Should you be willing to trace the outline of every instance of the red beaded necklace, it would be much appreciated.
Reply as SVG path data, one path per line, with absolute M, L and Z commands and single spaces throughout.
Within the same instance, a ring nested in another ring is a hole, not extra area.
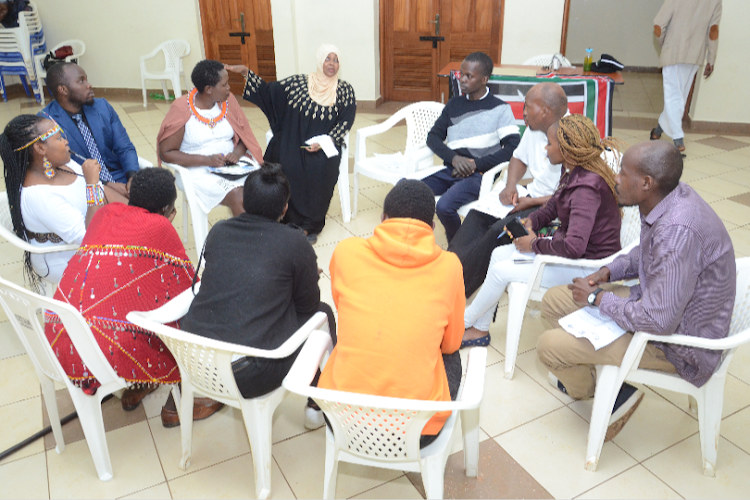
M 194 101 L 198 92 L 197 87 L 191 90 L 188 96 L 188 101 L 190 109 L 194 117 L 200 122 L 212 129 L 226 117 L 228 108 L 227 101 L 221 102 L 221 112 L 217 117 L 209 119 L 201 115 L 196 109 Z

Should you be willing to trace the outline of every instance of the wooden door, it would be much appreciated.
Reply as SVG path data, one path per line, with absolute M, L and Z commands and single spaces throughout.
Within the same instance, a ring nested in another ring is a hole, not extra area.
M 244 64 L 267 81 L 276 81 L 276 73 L 270 0 L 200 0 L 200 8 L 206 57 L 229 64 Z M 234 94 L 240 95 L 244 87 L 244 81 L 241 76 L 230 72 L 230 84 Z M 236 34 L 247 33 L 244 37 Z
M 383 40 L 381 58 L 384 99 L 402 101 L 432 100 L 439 101 L 447 98 L 447 79 L 438 79 L 437 72 L 449 62 L 461 62 L 470 52 L 481 51 L 489 54 L 496 65 L 500 63 L 502 36 L 502 19 L 503 9 L 502 0 L 380 0 L 383 7 Z M 433 47 L 431 42 L 418 40 L 422 36 L 435 36 L 436 26 L 435 15 L 439 15 L 439 36 L 445 38 Z

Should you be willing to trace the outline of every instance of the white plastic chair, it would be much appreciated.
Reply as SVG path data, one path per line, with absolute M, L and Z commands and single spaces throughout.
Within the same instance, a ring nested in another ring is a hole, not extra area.
M 175 98 L 182 96 L 180 77 L 184 79 L 186 90 L 190 88 L 190 84 L 184 71 L 182 59 L 190 54 L 190 45 L 187 41 L 178 39 L 169 40 L 161 44 L 148 54 L 140 57 L 140 65 L 144 107 L 147 107 L 147 97 L 146 80 L 160 80 L 164 94 L 165 100 L 169 101 L 169 96 L 166 84 L 167 80 L 171 82 L 175 94 Z M 155 57 L 160 51 L 163 52 L 165 60 L 165 66 L 164 70 L 156 72 L 148 71 L 146 67 L 146 61 Z
M 351 219 L 349 181 L 349 131 L 344 137 L 344 142 L 341 148 L 341 156 L 338 181 L 337 182 L 342 212 L 343 221 L 348 224 Z M 272 130 L 266 131 L 266 146 L 267 148 L 273 136 Z
M 113 476 L 102 415 L 101 404 L 104 397 L 127 387 L 128 383 L 117 375 L 100 349 L 86 321 L 76 309 L 60 301 L 38 295 L 10 282 L 0 278 L 0 302 L 10 322 L 17 333 L 37 372 L 56 444 L 56 451 L 61 454 L 65 449 L 55 393 L 55 381 L 64 385 L 68 390 L 79 418 L 99 479 L 108 482 Z M 87 395 L 68 378 L 44 333 L 44 326 L 39 321 L 37 312 L 50 310 L 58 314 L 75 348 L 89 371 L 94 374 L 101 385 L 93 396 Z
M 180 417 L 183 454 L 180 463 L 180 468 L 185 470 L 189 467 L 191 455 L 194 395 L 202 395 L 241 410 L 249 440 L 254 464 L 256 494 L 259 499 L 267 499 L 271 495 L 272 441 L 272 418 L 275 410 L 287 394 L 287 390 L 282 387 L 266 395 L 252 399 L 243 398 L 236 384 L 231 365 L 232 360 L 244 356 L 272 359 L 280 359 L 292 355 L 315 329 L 328 330 L 327 316 L 321 312 L 317 313 L 277 349 L 269 351 L 219 341 L 172 328 L 163 324 L 180 318 L 186 314 L 194 297 L 192 290 L 188 289 L 162 307 L 149 312 L 132 312 L 127 315 L 128 321 L 155 332 L 169 349 L 179 366 L 182 386 L 181 390 Z
M 151 168 L 154 166 L 153 163 L 141 157 L 138 157 L 139 168 L 141 169 L 146 168 Z
M 457 211 L 458 214 L 464 217 L 468 216 L 469 211 L 473 209 L 479 202 L 483 198 L 491 195 L 493 188 L 497 182 L 504 182 L 504 180 L 507 176 L 507 171 L 509 162 L 505 162 L 494 167 L 483 174 L 482 180 L 480 186 L 480 191 L 478 199 L 460 207 Z M 436 196 L 435 198 L 436 204 L 440 197 L 440 196 Z
M 41 247 L 33 245 L 16 235 L 14 231 L 8 201 L 7 192 L 4 191 L 0 193 L 0 235 L 13 245 L 21 250 L 36 254 L 42 254 L 71 251 L 75 251 L 79 248 L 79 244 L 60 244 Z M 45 295 L 51 298 L 54 294 L 57 284 L 43 279 Z
M 724 388 L 728 368 L 735 350 L 741 345 L 750 342 L 750 273 L 750 258 L 741 258 L 736 261 L 737 274 L 735 302 L 728 337 L 721 339 L 709 339 L 675 334 L 667 336 L 636 332 L 631 341 L 620 366 L 597 366 L 597 382 L 589 432 L 585 468 L 592 471 L 596 470 L 602 449 L 613 406 L 623 382 L 638 383 L 686 394 L 696 400 L 704 475 L 715 476 L 723 406 Z M 638 368 L 648 341 L 724 351 L 721 362 L 708 382 L 699 388 L 683 379 L 679 375 Z
M 426 144 L 427 135 L 444 108 L 443 104 L 430 101 L 425 101 L 408 105 L 397 112 L 382 123 L 358 129 L 353 177 L 354 196 L 353 201 L 353 217 L 356 217 L 359 191 L 359 175 L 395 185 L 401 178 L 416 179 L 423 179 L 442 169 L 443 165 L 434 165 L 432 152 Z M 402 120 L 406 120 L 407 134 L 404 154 L 367 156 L 366 143 L 367 138 L 387 132 Z
M 639 244 L 641 221 L 638 207 L 624 207 L 620 233 L 621 251 L 602 259 L 568 259 L 563 257 L 547 255 L 536 255 L 531 270 L 527 283 L 514 282 L 509 284 L 507 288 L 509 302 L 506 334 L 505 369 L 504 377 L 509 380 L 513 377 L 523 323 L 524 313 L 528 304 L 529 300 L 540 301 L 551 286 L 566 284 L 561 282 L 553 282 L 548 276 L 545 280 L 544 270 L 548 266 L 584 267 L 589 269 L 593 272 L 610 263 L 617 257 L 628 253 Z M 615 172 L 619 172 L 619 160 L 611 152 L 607 152 L 607 160 L 610 166 Z
M 85 52 L 86 47 L 83 41 L 74 39 L 72 40 L 67 40 L 54 46 L 51 50 L 53 52 L 64 46 L 72 46 L 73 54 L 64 58 L 65 62 L 78 62 L 78 60 Z M 43 61 L 47 54 L 40 54 L 34 56 L 35 69 L 38 82 L 41 90 L 42 80 L 46 79 L 47 73 L 43 66 Z M 44 93 L 41 91 L 41 105 L 44 106 L 45 100 Z
M 310 384 L 325 354 L 333 348 L 328 333 L 317 331 L 312 333 L 283 382 L 283 386 L 291 392 L 313 398 L 325 414 L 334 430 L 326 427 L 326 450 L 324 491 L 323 498 L 330 499 L 335 497 L 338 462 L 343 461 L 362 465 L 389 469 L 421 472 L 427 498 L 443 498 L 444 470 L 451 449 L 457 417 L 460 411 L 463 431 L 465 468 L 467 477 L 478 476 L 479 436 L 479 408 L 482 401 L 487 348 L 474 348 L 469 351 L 466 376 L 456 401 L 421 401 L 353 393 L 311 387 Z M 422 428 L 434 414 L 440 411 L 452 411 L 435 441 L 420 451 L 419 445 Z
M 552 58 L 556 55 L 561 63 L 561 67 L 571 67 L 573 66 L 569 60 L 561 54 L 542 54 L 533 57 L 525 61 L 522 65 L 538 66 L 545 67 L 549 67 L 551 64 Z

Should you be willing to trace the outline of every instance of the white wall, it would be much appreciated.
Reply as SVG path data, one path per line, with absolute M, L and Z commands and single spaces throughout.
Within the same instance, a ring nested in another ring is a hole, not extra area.
M 531 57 L 543 54 L 553 54 L 559 52 L 562 32 L 562 22 L 564 10 L 564 0 L 504 0 L 505 4 L 501 63 L 506 64 L 521 64 Z
M 571 0 L 567 38 L 566 57 L 574 63 L 582 64 L 585 54 L 585 49 L 590 46 L 593 50 L 594 58 L 597 61 L 602 53 L 610 54 L 627 66 L 658 67 L 658 44 L 653 36 L 653 19 L 663 3 L 661 0 Z
M 189 73 L 195 64 L 204 57 L 202 37 L 197 0 L 35 0 L 41 17 L 47 44 L 49 48 L 67 39 L 81 39 L 86 45 L 86 52 L 79 62 L 86 71 L 91 82 L 97 88 L 141 88 L 139 61 L 140 56 L 148 53 L 164 41 L 175 38 L 187 40 L 191 47 L 191 53 L 184 61 L 185 70 Z M 147 81 L 148 88 L 159 88 L 159 81 Z M 163 60 L 154 59 L 155 69 L 161 64 L 163 69 Z
M 746 89 L 750 78 L 750 66 L 748 62 L 748 47 L 750 47 L 750 32 L 747 28 L 747 22 L 750 18 L 750 0 L 723 0 L 723 11 L 721 20 L 718 51 L 713 75 L 705 81 L 701 76 L 696 84 L 691 116 L 692 120 L 733 123 L 750 123 L 750 92 Z
M 339 77 L 353 85 L 358 100 L 374 101 L 380 97 L 379 12 L 379 0 L 326 0 L 324 9 L 320 1 L 306 0 L 271 0 L 277 77 L 281 79 L 293 74 L 313 72 L 316 68 L 315 56 L 318 47 L 324 43 L 332 43 L 341 50 L 341 63 Z

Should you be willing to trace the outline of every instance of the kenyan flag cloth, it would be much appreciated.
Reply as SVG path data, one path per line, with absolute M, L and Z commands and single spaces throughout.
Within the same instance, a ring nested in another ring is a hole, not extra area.
M 491 75 L 488 85 L 490 93 L 501 99 L 510 105 L 513 111 L 517 124 L 523 133 L 525 126 L 523 115 L 523 108 L 526 94 L 531 87 L 540 82 L 549 81 L 559 84 L 564 90 L 568 98 L 568 109 L 573 114 L 582 114 L 590 118 L 599 129 L 601 137 L 612 136 L 612 100 L 614 88 L 614 82 L 606 76 L 545 76 L 529 77 L 498 75 Z M 460 72 L 452 70 L 450 78 L 453 96 L 461 95 L 459 82 Z

